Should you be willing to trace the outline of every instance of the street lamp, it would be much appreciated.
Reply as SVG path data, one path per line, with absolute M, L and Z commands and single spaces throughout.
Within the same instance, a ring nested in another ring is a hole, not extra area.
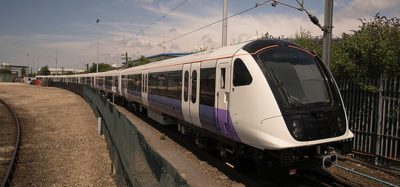
M 96 65 L 96 73 L 98 73 L 99 67 L 98 68 L 99 60 L 99 41 L 97 37 L 97 55 L 96 62 L 97 60 Z M 96 21 L 96 26 L 100 21 L 98 18 Z

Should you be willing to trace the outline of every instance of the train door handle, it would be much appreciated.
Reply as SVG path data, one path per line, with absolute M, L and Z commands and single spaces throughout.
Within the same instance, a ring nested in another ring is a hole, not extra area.
M 224 92 L 224 102 L 227 103 L 229 102 L 229 92 Z

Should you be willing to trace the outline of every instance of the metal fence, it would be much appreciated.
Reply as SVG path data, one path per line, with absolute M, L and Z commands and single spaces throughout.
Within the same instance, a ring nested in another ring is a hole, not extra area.
M 84 97 L 90 104 L 96 115 L 102 118 L 102 133 L 105 137 L 109 150 L 110 158 L 113 164 L 114 172 L 116 175 L 118 186 L 188 186 L 186 180 L 181 177 L 174 167 L 147 144 L 144 138 L 132 123 L 128 120 L 126 116 L 120 113 L 113 104 L 112 104 L 103 96 L 91 88 L 76 84 L 56 83 L 54 86 L 67 89 Z
M 353 149 L 357 156 L 380 165 L 400 165 L 400 107 L 400 78 L 386 79 L 382 78 L 362 83 L 352 80 L 339 80 L 338 85 L 342 95 L 347 111 L 350 128 L 355 135 Z

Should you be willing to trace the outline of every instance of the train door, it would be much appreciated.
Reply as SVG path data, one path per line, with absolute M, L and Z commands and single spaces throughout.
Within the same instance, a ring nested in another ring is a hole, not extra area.
M 202 63 L 198 62 L 200 63 L 192 63 L 191 65 L 190 82 L 191 80 L 189 98 L 190 102 L 189 103 L 189 108 L 191 120 L 192 120 L 192 124 L 197 126 L 201 127 L 201 124 L 199 114 L 199 102 L 200 82 L 200 64 Z
M 192 123 L 192 119 L 191 121 L 189 106 L 190 102 L 189 96 L 190 86 L 191 81 L 190 80 L 190 70 L 191 64 L 184 64 L 182 74 L 183 72 L 182 78 L 183 76 L 182 87 L 182 109 L 184 120 L 189 123 Z
M 227 59 L 222 59 L 218 60 L 217 65 L 217 69 L 216 76 L 217 82 L 216 86 L 217 94 L 217 122 L 220 129 L 223 133 L 228 133 L 227 129 L 229 114 L 228 108 L 229 108 L 230 85 L 231 76 L 231 72 L 230 63 L 231 59 Z
M 145 106 L 149 106 L 148 101 L 148 70 L 143 70 L 142 73 L 142 86 L 141 93 L 143 101 L 143 103 Z
M 200 81 L 199 83 L 200 77 L 200 63 L 201 65 L 200 61 L 199 63 L 188 64 L 184 64 L 182 74 L 183 72 L 183 81 L 182 86 L 183 84 L 182 95 L 182 110 L 185 121 L 192 124 L 197 126 L 201 126 L 199 115 L 199 95 Z

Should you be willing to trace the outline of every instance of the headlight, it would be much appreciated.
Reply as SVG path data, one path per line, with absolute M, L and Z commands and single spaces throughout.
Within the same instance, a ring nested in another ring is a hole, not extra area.
M 293 134 L 296 139 L 302 139 L 304 135 L 303 126 L 301 122 L 297 120 L 294 120 L 292 123 Z

